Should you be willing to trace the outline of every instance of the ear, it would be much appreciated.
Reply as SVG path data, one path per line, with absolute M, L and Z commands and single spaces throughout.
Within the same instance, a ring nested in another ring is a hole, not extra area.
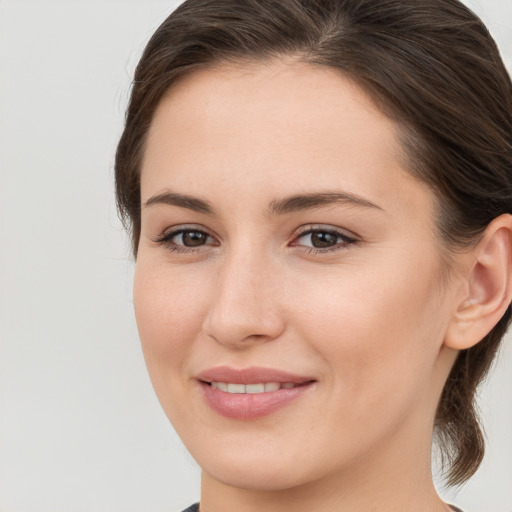
M 445 346 L 459 350 L 467 349 L 475 345 L 487 335 L 503 316 L 512 299 L 512 215 L 504 214 L 492 221 L 485 231 L 482 238 L 475 248 L 468 254 L 468 263 L 463 278 L 461 298 L 456 302 L 456 309 L 445 336 Z

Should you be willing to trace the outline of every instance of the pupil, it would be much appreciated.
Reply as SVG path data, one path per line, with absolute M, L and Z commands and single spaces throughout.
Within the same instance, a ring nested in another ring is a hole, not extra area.
M 321 248 L 330 247 L 336 244 L 337 240 L 337 235 L 326 232 L 317 232 L 312 234 L 311 238 L 312 242 L 312 245 L 317 248 Z
M 191 247 L 199 246 L 204 244 L 206 240 L 206 236 L 204 233 L 192 231 L 187 231 L 182 234 L 183 245 Z

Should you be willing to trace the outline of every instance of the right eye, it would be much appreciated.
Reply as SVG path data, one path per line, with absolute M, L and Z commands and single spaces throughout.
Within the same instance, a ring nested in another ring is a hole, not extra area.
M 206 245 L 217 245 L 215 239 L 208 233 L 202 230 L 194 228 L 180 228 L 165 232 L 162 236 L 155 241 L 160 244 L 171 250 L 188 252 Z
M 177 245 L 180 245 L 188 247 L 195 247 L 205 245 L 211 238 L 208 234 L 197 230 L 186 230 L 175 234 L 171 237 L 171 241 Z

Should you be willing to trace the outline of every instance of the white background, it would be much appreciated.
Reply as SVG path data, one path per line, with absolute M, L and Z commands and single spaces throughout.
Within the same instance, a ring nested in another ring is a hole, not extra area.
M 199 470 L 177 438 L 158 405 L 145 370 L 134 321 L 131 294 L 132 264 L 127 243 L 114 210 L 112 157 L 120 132 L 133 69 L 148 37 L 178 2 L 154 0 L 0 0 L 0 512 L 178 512 L 199 498 Z M 470 512 L 512 512 L 512 339 L 506 341 L 500 362 L 481 397 L 489 441 L 488 455 L 480 472 L 459 492 L 441 492 Z M 510 69 L 512 62 L 512 0 L 467 1 L 484 18 L 500 45 Z

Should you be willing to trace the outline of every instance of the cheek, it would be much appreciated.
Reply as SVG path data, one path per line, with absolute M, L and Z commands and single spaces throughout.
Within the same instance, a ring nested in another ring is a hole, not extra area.
M 161 263 L 153 265 L 141 259 L 137 263 L 134 282 L 134 307 L 139 333 L 148 370 L 158 393 L 161 380 L 168 379 L 178 375 L 178 371 L 168 371 L 181 369 L 193 347 L 192 341 L 197 337 L 201 330 L 204 317 L 204 306 L 205 288 L 203 280 L 192 278 L 185 273 L 172 272 Z
M 297 317 L 301 321 L 300 329 L 326 362 L 334 385 L 341 394 L 350 393 L 352 399 L 366 404 L 371 403 L 377 407 L 393 399 L 389 392 L 411 396 L 428 385 L 443 338 L 442 308 L 439 296 L 439 280 L 429 278 L 428 274 L 418 277 L 417 266 L 408 265 L 406 261 L 401 265 L 376 267 L 373 272 L 358 272 L 356 268 L 348 269 L 343 276 L 330 280 L 302 281 L 300 285 L 302 301 L 296 305 Z

